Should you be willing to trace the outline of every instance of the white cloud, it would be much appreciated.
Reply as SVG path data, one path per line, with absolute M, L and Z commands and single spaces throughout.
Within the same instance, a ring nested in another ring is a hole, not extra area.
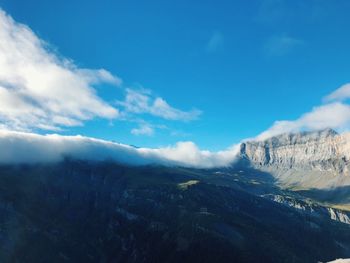
M 142 123 L 144 124 L 140 124 L 138 128 L 135 128 L 131 130 L 131 133 L 134 135 L 143 135 L 150 136 L 154 135 L 154 129 L 151 125 L 147 123 Z
M 83 121 L 98 117 L 110 119 L 118 117 L 118 110 L 101 99 L 97 94 L 93 86 L 102 83 L 109 83 L 115 85 L 121 84 L 121 80 L 104 69 L 95 70 L 78 68 L 72 61 L 55 55 L 43 41 L 36 36 L 34 32 L 26 26 L 15 21 L 0 9 L 0 122 L 9 129 L 24 130 L 36 128 L 56 130 L 63 126 L 71 126 L 82 125 Z
M 342 85 L 342 86 L 327 96 L 325 97 L 325 101 L 342 101 L 350 98 L 350 84 L 349 83 Z
M 138 92 L 127 89 L 125 101 L 120 104 L 126 108 L 122 115 L 119 110 L 103 99 L 99 97 L 95 89 L 98 84 L 105 83 L 121 86 L 122 80 L 104 69 L 87 69 L 77 67 L 72 61 L 57 54 L 27 26 L 16 22 L 0 8 L 0 128 L 11 130 L 28 131 L 36 129 L 60 131 L 63 127 L 82 126 L 85 122 L 94 118 L 104 118 L 110 120 L 117 118 L 126 121 L 133 121 L 131 114 L 148 114 L 169 120 L 188 121 L 196 119 L 201 113 L 199 110 L 183 111 L 170 106 L 163 98 L 152 96 L 151 92 L 145 90 Z M 134 134 L 151 135 L 154 131 L 149 127 L 141 127 L 130 131 Z
M 305 113 L 295 120 L 289 121 L 288 120 L 278 121 L 275 122 L 272 127 L 257 136 L 257 139 L 262 140 L 284 133 L 296 132 L 304 130 L 319 130 L 323 129 L 330 128 L 338 130 L 345 130 L 350 128 L 350 105 L 342 102 L 332 102 L 319 106 L 315 107 L 309 112 Z M 344 85 L 329 95 L 325 97 L 326 101 L 346 99 L 349 94 L 349 90 L 348 85 Z
M 239 146 L 234 146 L 224 151 L 217 152 L 213 152 L 201 150 L 192 142 L 180 142 L 173 146 L 155 149 L 145 148 L 135 148 L 130 146 L 92 138 L 77 136 L 41 135 L 30 133 L 7 131 L 0 131 L 0 163 L 5 164 L 56 162 L 62 161 L 66 157 L 70 157 L 78 159 L 99 161 L 106 160 L 111 160 L 127 164 L 136 165 L 158 164 L 176 166 L 203 168 L 221 167 L 230 165 L 235 159 L 239 150 Z
M 264 47 L 264 51 L 267 55 L 272 56 L 281 56 L 285 55 L 289 53 L 294 49 L 304 43 L 302 40 L 285 35 L 281 35 L 279 36 L 274 36 L 268 39 L 265 44 Z
M 239 145 L 235 145 L 228 149 L 223 151 L 216 152 L 212 152 L 205 150 L 201 150 L 192 142 L 178 142 L 175 147 L 171 147 L 156 149 L 148 149 L 148 151 L 153 157 L 161 156 L 165 157 L 169 161 L 182 166 L 188 167 L 205 168 L 222 167 L 227 166 L 233 163 L 239 151 Z
M 145 113 L 165 119 L 170 120 L 189 121 L 197 119 L 201 113 L 201 111 L 194 109 L 190 111 L 183 111 L 175 108 L 169 105 L 163 98 L 159 97 L 153 97 L 151 92 L 148 90 L 139 90 L 127 89 L 125 101 L 117 102 L 117 104 L 123 106 L 127 113 L 141 114 L 145 114 Z
M 206 50 L 209 52 L 213 52 L 216 51 L 223 46 L 224 42 L 224 38 L 221 32 L 214 32 L 211 36 L 206 46 Z
M 337 259 L 333 261 L 329 261 L 328 263 L 350 263 L 350 259 Z

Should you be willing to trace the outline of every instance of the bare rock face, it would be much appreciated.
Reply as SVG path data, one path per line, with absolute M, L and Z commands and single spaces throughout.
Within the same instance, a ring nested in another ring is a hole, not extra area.
M 314 132 L 307 132 L 292 134 L 285 134 L 268 139 L 264 141 L 250 141 L 241 144 L 240 154 L 241 158 L 248 160 L 251 165 L 256 168 L 269 171 L 273 175 L 278 178 L 280 182 L 289 185 L 297 185 L 307 187 L 322 188 L 350 184 L 350 134 L 340 134 L 330 129 Z
M 247 158 L 256 166 L 269 166 L 280 169 L 297 169 L 308 170 L 331 171 L 335 171 L 339 173 L 344 173 L 348 172 L 348 155 L 345 149 L 344 136 L 338 134 L 332 130 L 328 129 L 323 131 L 307 133 L 285 134 L 262 141 L 255 141 L 243 143 L 241 146 L 241 155 Z

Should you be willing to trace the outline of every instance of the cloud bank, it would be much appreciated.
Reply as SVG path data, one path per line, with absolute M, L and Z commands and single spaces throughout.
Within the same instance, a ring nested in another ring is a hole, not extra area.
M 350 105 L 345 102 L 350 96 L 350 84 L 345 84 L 324 98 L 325 104 L 315 107 L 309 112 L 302 114 L 297 120 L 287 120 L 277 121 L 267 130 L 257 136 L 256 139 L 261 140 L 284 133 L 298 132 L 305 130 L 319 130 L 329 128 L 335 129 L 340 131 L 349 129 L 350 125 Z
M 109 160 L 131 165 L 144 165 L 157 164 L 171 166 L 176 166 L 200 168 L 208 168 L 228 166 L 234 161 L 240 147 L 235 146 L 223 151 L 217 152 L 213 152 L 201 150 L 192 142 L 179 142 L 175 146 L 155 149 L 147 148 L 137 148 L 127 145 L 102 140 L 80 136 L 63 136 L 55 134 L 47 135 L 41 135 L 30 133 L 7 131 L 0 131 L 0 164 L 19 164 L 23 163 L 28 164 L 55 162 L 62 161 L 66 157 L 85 160 L 98 161 Z

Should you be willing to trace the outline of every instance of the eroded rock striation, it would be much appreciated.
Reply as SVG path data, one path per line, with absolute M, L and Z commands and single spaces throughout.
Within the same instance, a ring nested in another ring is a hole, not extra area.
M 305 132 L 293 134 L 284 134 L 261 141 L 248 141 L 241 144 L 240 153 L 240 157 L 248 161 L 253 167 L 268 171 L 278 179 L 283 184 L 290 186 L 300 186 L 310 188 L 324 188 L 350 184 L 350 133 L 339 134 L 330 128 L 325 130 L 314 132 Z

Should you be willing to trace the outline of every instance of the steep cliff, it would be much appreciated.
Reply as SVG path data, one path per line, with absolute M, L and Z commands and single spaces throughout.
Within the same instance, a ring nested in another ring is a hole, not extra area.
M 249 141 L 241 144 L 240 155 L 242 159 L 248 160 L 251 165 L 256 168 L 268 171 L 277 178 L 280 183 L 286 186 L 290 186 L 310 188 L 326 188 L 350 184 L 350 133 L 340 134 L 330 129 L 314 132 L 307 132 L 292 134 L 285 134 L 268 139 L 264 141 Z

